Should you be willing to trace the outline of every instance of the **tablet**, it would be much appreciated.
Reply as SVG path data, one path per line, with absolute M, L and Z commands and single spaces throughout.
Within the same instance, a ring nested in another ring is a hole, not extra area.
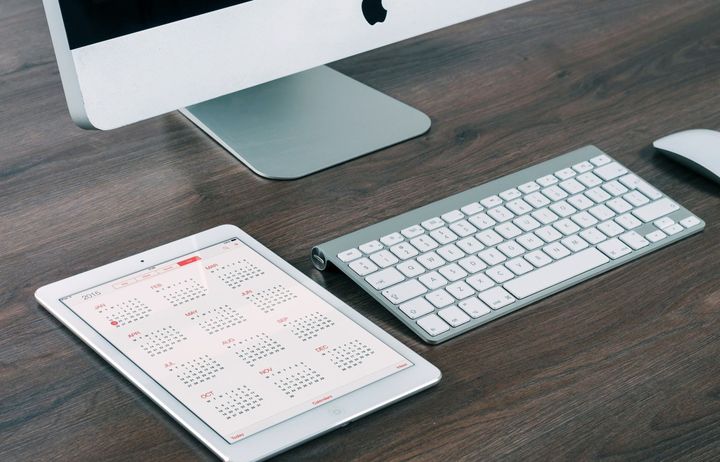
M 43 306 L 223 460 L 255 460 L 268 457 L 431 386 L 440 380 L 440 371 L 236 227 L 227 224 L 38 289 L 35 296 Z

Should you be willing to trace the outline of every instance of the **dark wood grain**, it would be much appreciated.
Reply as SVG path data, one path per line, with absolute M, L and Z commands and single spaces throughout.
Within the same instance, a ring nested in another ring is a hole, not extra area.
M 649 142 L 667 133 L 694 127 L 720 128 L 720 8 L 718 0 L 540 0 L 337 63 L 333 67 L 429 113 L 435 125 L 425 136 L 295 182 L 273 182 L 255 176 L 176 113 L 111 132 L 87 132 L 74 127 L 67 112 L 40 0 L 0 0 L 0 460 L 214 460 L 212 455 L 42 309 L 32 298 L 36 287 L 225 222 L 238 225 L 443 370 L 440 386 L 281 455 L 281 460 L 486 460 L 491 459 L 720 460 L 720 187 L 653 153 Z M 708 221 L 705 232 L 434 348 L 424 344 L 341 274 L 313 271 L 308 259 L 310 246 L 587 144 L 600 146 Z

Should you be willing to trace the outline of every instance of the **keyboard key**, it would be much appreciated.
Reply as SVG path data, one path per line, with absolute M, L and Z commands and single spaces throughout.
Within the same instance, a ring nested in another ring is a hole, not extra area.
M 509 258 L 512 258 L 516 256 L 520 255 L 525 252 L 525 248 L 513 240 L 511 240 L 502 243 L 497 246 L 497 249 L 501 251 L 505 255 Z
M 546 175 L 536 180 L 537 184 L 538 184 L 542 187 L 547 187 L 556 183 L 559 181 L 555 176 L 551 175 Z
M 461 208 L 461 210 L 465 215 L 470 216 L 474 215 L 484 210 L 484 207 L 478 202 L 473 202 Z
M 611 158 L 608 156 L 604 154 L 602 154 L 590 159 L 590 162 L 596 166 L 601 166 L 611 162 Z
M 602 180 L 595 175 L 591 172 L 587 172 L 578 176 L 576 179 L 586 187 L 589 188 L 593 188 L 602 184 Z
M 434 312 L 434 308 L 425 298 L 421 297 L 399 305 L 399 309 L 410 318 L 415 319 L 426 314 Z
M 486 208 L 491 208 L 499 205 L 502 203 L 502 199 L 499 196 L 496 195 L 485 198 L 479 202 Z
M 601 223 L 597 226 L 599 230 L 603 232 L 606 236 L 612 237 L 616 236 L 624 232 L 625 229 L 613 221 L 608 221 Z
M 407 238 L 410 239 L 418 236 L 424 233 L 425 230 L 419 225 L 414 225 L 412 226 L 404 229 L 400 232 Z
M 410 258 L 415 257 L 419 253 L 417 249 L 408 243 L 407 242 L 403 242 L 390 247 L 390 251 L 401 260 L 406 260 Z
M 397 257 L 388 251 L 387 250 L 383 250 L 370 255 L 370 259 L 381 268 L 386 268 L 395 264 L 399 261 Z
M 679 210 L 680 207 L 674 202 L 667 198 L 663 198 L 652 203 L 634 210 L 632 213 L 637 217 L 644 222 L 650 222 L 675 211 Z
M 594 173 L 605 181 L 609 181 L 619 177 L 628 173 L 626 169 L 617 162 L 612 162 L 602 166 L 594 170 Z
M 417 324 L 427 332 L 430 336 L 436 336 L 441 334 L 449 330 L 451 327 L 435 314 L 431 314 L 427 316 L 418 320 Z
M 553 212 L 547 208 L 543 208 L 537 210 L 532 213 L 532 216 L 543 224 L 547 225 L 555 221 L 560 217 Z
M 382 290 L 393 285 L 405 280 L 405 278 L 399 271 L 394 268 L 387 268 L 387 269 L 377 272 L 366 277 L 365 280 L 377 290 Z
M 516 275 L 522 275 L 531 271 L 534 269 L 532 265 L 528 263 L 525 259 L 521 258 L 515 258 L 505 263 L 506 268 L 510 270 Z
M 410 243 L 421 252 L 427 252 L 434 249 L 440 245 L 433 239 L 427 235 L 421 235 L 410 240 Z
M 598 220 L 588 213 L 583 211 L 577 214 L 572 216 L 571 218 L 575 223 L 584 228 L 596 225 L 598 222 Z
M 640 221 L 633 216 L 629 214 L 625 214 L 620 216 L 616 218 L 615 217 L 615 221 L 626 229 L 631 230 L 638 227 L 642 224 Z
M 380 241 L 385 245 L 389 247 L 403 241 L 404 240 L 403 236 L 400 233 L 397 232 L 390 234 L 381 238 Z
M 440 257 L 435 251 L 431 251 L 421 255 L 417 257 L 417 261 L 423 265 L 426 269 L 431 270 L 439 267 L 445 264 L 445 260 Z
M 427 292 L 426 288 L 415 279 L 400 283 L 382 291 L 383 296 L 396 305 L 400 304 Z
M 503 287 L 517 298 L 522 299 L 558 284 L 607 263 L 609 259 L 595 248 L 589 248 L 578 253 L 571 255 L 566 258 L 545 266 L 523 276 L 518 277 L 504 284 Z
M 466 282 L 470 285 L 477 291 L 482 291 L 486 290 L 495 285 L 494 281 L 487 276 L 483 272 L 472 276 L 466 279 Z
M 578 225 L 572 221 L 568 219 L 563 219 L 554 223 L 553 227 L 562 233 L 563 235 L 568 236 L 576 233 L 581 229 Z
M 453 223 L 453 222 L 461 220 L 465 218 L 464 214 L 459 210 L 453 210 L 451 211 L 446 213 L 442 215 L 441 214 L 441 219 L 448 223 Z
M 360 276 L 365 276 L 374 272 L 380 269 L 372 261 L 367 258 L 361 258 L 350 263 L 349 266 L 354 272 Z
M 653 187 L 643 180 L 633 174 L 629 174 L 620 178 L 620 182 L 630 189 L 636 189 L 652 200 L 656 200 L 661 198 L 662 194 L 657 189 Z
M 694 216 L 690 216 L 680 220 L 680 224 L 682 225 L 686 228 L 691 228 L 696 226 L 700 224 L 702 222 L 696 217 Z
M 617 238 L 613 238 L 598 245 L 597 248 L 610 258 L 615 259 L 619 258 L 632 252 L 632 249 Z
M 520 191 L 516 188 L 512 188 L 503 192 L 499 194 L 501 198 L 506 201 L 510 201 L 518 198 L 522 195 Z
M 487 215 L 498 222 L 502 222 L 507 221 L 515 217 L 515 215 L 511 212 L 504 206 L 499 206 L 494 208 L 487 211 Z
M 590 244 L 594 245 L 606 240 L 607 236 L 596 228 L 592 227 L 580 232 L 580 236 Z
M 468 221 L 478 228 L 478 229 L 483 230 L 490 228 L 496 224 L 497 222 L 485 213 L 479 213 L 469 218 Z
M 456 234 L 460 237 L 466 237 L 475 233 L 479 230 L 472 225 L 466 220 L 460 220 L 450 225 L 450 230 Z
M 356 259 L 362 257 L 362 253 L 357 249 L 353 248 L 342 252 L 338 254 L 338 258 L 342 261 L 346 263 Z
M 527 250 L 533 250 L 543 246 L 545 243 L 543 240 L 533 233 L 528 233 L 517 238 L 516 241 L 521 245 Z
M 422 222 L 421 225 L 423 227 L 427 230 L 430 231 L 438 228 L 444 226 L 444 221 L 438 217 L 433 217 L 435 218 L 432 218 Z
M 523 215 L 523 216 L 516 218 L 513 222 L 516 226 L 520 227 L 524 231 L 531 231 L 541 226 L 541 224 L 534 218 L 530 215 Z
M 500 263 L 506 260 L 506 258 L 501 252 L 494 248 L 481 251 L 478 255 L 485 263 L 492 266 Z
M 425 272 L 425 268 L 421 264 L 415 260 L 408 260 L 397 265 L 396 268 L 406 276 L 406 277 L 411 278 L 421 274 Z
M 571 195 L 576 194 L 586 189 L 579 181 L 573 178 L 573 179 L 566 180 L 559 183 L 560 188 L 561 188 L 567 193 Z
M 448 281 L 436 271 L 431 272 L 426 274 L 419 277 L 418 280 L 429 289 L 433 290 L 447 285 Z
M 559 260 L 571 254 L 570 250 L 567 249 L 564 245 L 559 242 L 555 242 L 543 247 L 543 252 L 554 259 Z
M 609 182 L 602 185 L 602 188 L 612 195 L 615 196 L 619 196 L 629 191 L 628 189 L 617 181 L 614 180 Z
M 561 240 L 561 243 L 573 252 L 578 252 L 590 246 L 585 240 L 578 235 L 573 235 Z
M 631 204 L 621 198 L 617 197 L 606 202 L 606 205 L 610 208 L 615 212 L 619 214 L 624 213 L 632 209 Z
M 495 281 L 497 283 L 501 283 L 509 280 L 513 278 L 514 274 L 508 269 L 502 265 L 498 265 L 487 270 L 485 274 Z
M 454 241 L 458 239 L 458 236 L 447 227 L 442 227 L 430 232 L 430 235 L 435 241 L 441 245 L 447 244 Z
M 554 176 L 561 180 L 566 180 L 576 175 L 576 172 L 570 168 L 565 168 L 556 172 L 555 172 Z
M 449 244 L 437 250 L 437 252 L 441 257 L 450 262 L 455 261 L 466 256 L 467 255 L 454 244 Z
M 447 286 L 446 289 L 455 299 L 460 300 L 464 299 L 471 296 L 475 294 L 475 290 L 471 288 L 468 284 L 463 281 L 457 281 Z
M 478 240 L 473 237 L 467 237 L 456 242 L 456 245 L 467 254 L 475 254 L 484 249 L 484 245 L 479 242 Z
M 656 230 L 652 232 L 647 234 L 646 234 L 645 238 L 650 242 L 654 243 L 659 241 L 667 237 L 667 234 L 660 230 Z
M 537 191 L 541 188 L 540 187 L 539 185 L 533 181 L 522 184 L 518 188 L 522 193 L 527 194 Z
M 588 190 L 584 193 L 588 198 L 596 203 L 601 203 L 611 198 L 611 197 L 607 192 L 600 188 L 596 187 Z
M 554 261 L 549 256 L 540 250 L 536 250 L 529 253 L 524 256 L 525 259 L 536 267 L 541 267 L 546 265 Z
M 503 241 L 503 238 L 499 234 L 492 230 L 485 230 L 487 231 L 482 231 L 476 235 L 476 238 L 481 241 L 484 245 L 488 246 L 492 246 L 497 244 Z
M 380 250 L 383 249 L 383 246 L 379 241 L 376 240 L 369 242 L 359 246 L 359 250 L 365 254 L 371 254 Z
M 438 272 L 442 275 L 448 280 L 452 282 L 457 281 L 466 277 L 469 274 L 457 264 L 453 263 L 440 268 Z
M 534 192 L 524 197 L 524 200 L 529 204 L 535 208 L 539 208 L 544 207 L 550 204 L 550 200 L 539 192 Z
M 550 209 L 556 214 L 561 217 L 566 217 L 571 215 L 577 212 L 577 210 L 567 202 L 563 200 L 550 205 Z
M 655 222 L 653 224 L 657 227 L 661 229 L 671 226 L 675 224 L 675 221 L 671 219 L 668 217 L 664 217 L 654 221 Z
M 477 297 L 473 297 L 466 300 L 464 300 L 458 303 L 458 307 L 460 308 L 471 317 L 476 319 L 491 313 L 491 310 L 481 301 Z
M 569 198 L 566 201 L 576 208 L 580 210 L 584 210 L 593 206 L 595 203 L 583 194 L 579 194 Z
M 465 270 L 469 273 L 473 274 L 488 267 L 482 260 L 475 256 L 470 256 L 465 258 L 458 261 L 458 264 Z
M 601 205 L 596 206 L 589 209 L 588 212 L 594 216 L 594 217 L 600 221 L 604 221 L 608 220 L 616 215 L 610 208 L 606 206 L 601 204 Z
M 683 231 L 684 228 L 679 224 L 674 224 L 670 226 L 663 229 L 664 232 L 669 235 L 673 235 Z
M 562 235 L 554 228 L 550 226 L 545 226 L 540 228 L 534 232 L 537 236 L 545 242 L 548 243 L 555 241 L 562 238 Z
M 438 315 L 453 327 L 457 327 L 470 321 L 470 317 L 456 306 L 453 306 L 439 311 Z
M 630 232 L 620 235 L 619 238 L 621 241 L 628 245 L 635 250 L 648 246 L 650 244 L 649 241 L 634 231 L 630 231 Z
M 591 163 L 587 161 L 584 161 L 574 165 L 572 167 L 576 172 L 580 173 L 584 173 L 589 171 L 593 169 L 594 167 Z
M 623 196 L 623 198 L 634 206 L 637 207 L 644 205 L 650 202 L 650 199 L 638 191 L 631 191 L 631 192 Z
M 485 304 L 494 310 L 497 310 L 514 302 L 515 300 L 511 294 L 501 287 L 495 287 L 480 293 L 478 296 Z M 532 276 L 532 274 L 526 276 L 524 277 Z
M 522 234 L 522 230 L 512 223 L 504 223 L 496 227 L 495 230 L 497 232 L 506 239 L 510 239 Z
M 517 215 L 522 215 L 531 212 L 534 208 L 522 199 L 516 199 L 511 201 L 506 204 L 507 208 L 512 212 Z
M 455 303 L 455 300 L 448 292 L 443 289 L 440 289 L 429 293 L 425 295 L 425 298 L 437 308 L 441 308 L 449 305 Z
M 568 194 L 559 187 L 554 185 L 549 187 L 542 190 L 542 194 L 546 196 L 549 200 L 554 201 L 558 201 L 568 197 Z

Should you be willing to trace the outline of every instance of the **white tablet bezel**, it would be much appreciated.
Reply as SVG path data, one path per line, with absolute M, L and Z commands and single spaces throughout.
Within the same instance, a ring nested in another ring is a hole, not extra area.
M 35 294 L 37 300 L 53 315 L 223 460 L 241 461 L 262 459 L 281 452 L 431 386 L 442 378 L 439 370 L 378 327 L 238 228 L 231 225 L 223 225 L 57 282 L 39 288 Z M 415 365 L 271 427 L 240 441 L 230 444 L 90 326 L 60 301 L 63 298 L 153 266 L 169 261 L 232 238 L 237 238 L 291 276 Z

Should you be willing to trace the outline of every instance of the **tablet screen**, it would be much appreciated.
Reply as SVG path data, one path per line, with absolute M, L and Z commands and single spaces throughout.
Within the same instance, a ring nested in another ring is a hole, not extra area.
M 409 361 L 240 240 L 232 239 L 62 299 L 63 303 L 226 440 L 233 443 L 413 365 Z

